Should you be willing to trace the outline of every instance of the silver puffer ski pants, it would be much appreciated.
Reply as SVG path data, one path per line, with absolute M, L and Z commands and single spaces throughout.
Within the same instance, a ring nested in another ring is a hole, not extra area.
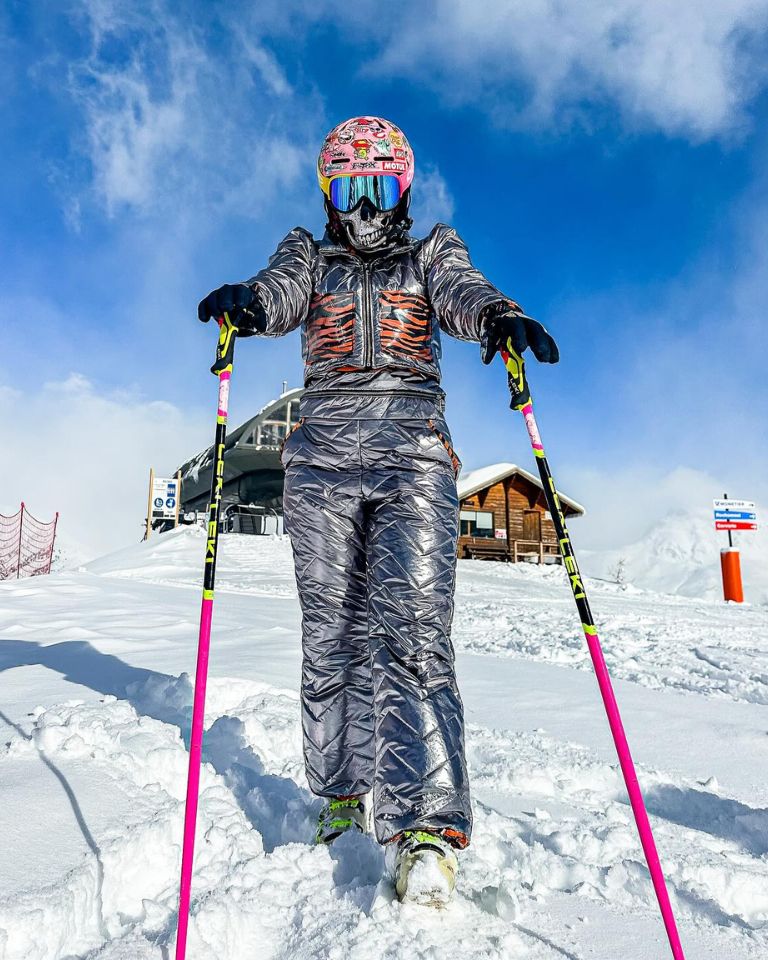
M 306 770 L 312 792 L 324 796 L 360 794 L 373 790 L 376 837 L 382 844 L 406 829 L 452 829 L 470 839 L 471 817 L 464 747 L 463 706 L 456 684 L 451 632 L 458 524 L 455 458 L 442 414 L 442 401 L 432 397 L 304 396 L 301 408 L 302 420 L 283 446 L 285 522 L 291 538 L 303 621 L 302 716 Z

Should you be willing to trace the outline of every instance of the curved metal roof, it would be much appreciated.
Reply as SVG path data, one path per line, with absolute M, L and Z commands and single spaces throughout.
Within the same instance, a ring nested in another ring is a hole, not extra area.
M 287 391 L 274 400 L 269 402 L 251 418 L 238 427 L 228 436 L 225 449 L 229 449 L 237 445 L 241 440 L 243 436 L 248 436 L 250 432 L 266 420 L 270 419 L 270 415 L 280 408 L 284 404 L 293 400 L 298 400 L 304 392 L 304 388 L 298 387 Z M 213 450 L 212 445 L 208 450 Z
M 273 415 L 288 403 L 299 400 L 304 390 L 300 387 L 288 390 L 264 406 L 254 415 L 230 433 L 226 438 L 224 460 L 224 483 L 226 487 L 243 475 L 259 470 L 283 470 L 279 457 L 281 442 L 256 444 L 248 440 L 257 432 L 259 427 L 271 420 Z M 182 480 L 182 503 L 188 503 L 208 494 L 214 458 L 214 449 L 211 445 L 187 461 L 179 468 Z

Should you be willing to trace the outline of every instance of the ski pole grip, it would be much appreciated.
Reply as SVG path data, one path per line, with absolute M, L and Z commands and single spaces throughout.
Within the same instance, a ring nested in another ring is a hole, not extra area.
M 218 376 L 225 371 L 231 372 L 234 358 L 234 347 L 238 329 L 231 321 L 228 312 L 224 313 L 217 321 L 220 328 L 215 360 L 210 372 Z
M 519 410 L 532 401 L 526 376 L 524 359 L 514 348 L 510 337 L 507 342 L 506 347 L 502 348 L 500 352 L 508 373 L 508 384 L 511 400 L 510 407 Z

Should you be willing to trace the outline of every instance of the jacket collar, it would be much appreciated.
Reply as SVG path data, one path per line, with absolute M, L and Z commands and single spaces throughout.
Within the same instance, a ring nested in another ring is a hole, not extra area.
M 356 260 L 372 262 L 409 251 L 415 248 L 417 241 L 406 232 L 402 238 L 391 245 L 364 257 L 353 250 L 340 244 L 333 240 L 326 229 L 322 238 L 318 243 L 318 251 L 327 256 L 345 255 Z

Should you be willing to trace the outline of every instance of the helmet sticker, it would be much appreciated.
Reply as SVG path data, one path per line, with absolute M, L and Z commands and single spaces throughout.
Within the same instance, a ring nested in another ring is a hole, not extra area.
M 413 153 L 407 139 L 398 126 L 381 117 L 363 116 L 345 120 L 328 133 L 323 142 L 317 165 L 318 179 L 324 194 L 328 196 L 332 176 L 385 173 L 397 176 L 400 183 L 401 194 L 405 192 L 413 181 L 414 163 Z

